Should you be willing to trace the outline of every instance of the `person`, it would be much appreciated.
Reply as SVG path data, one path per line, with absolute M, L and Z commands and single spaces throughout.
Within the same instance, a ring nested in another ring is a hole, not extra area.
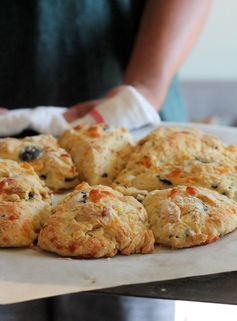
M 31 107 L 38 105 L 70 106 L 79 103 L 65 114 L 66 119 L 70 121 L 85 114 L 90 108 L 99 103 L 100 99 L 109 91 L 111 95 L 119 90 L 121 85 L 131 84 L 141 92 L 160 114 L 162 119 L 177 121 L 186 119 L 186 115 L 178 88 L 175 74 L 195 42 L 207 15 L 211 0 L 190 1 L 186 0 L 146 0 L 101 0 L 97 1 L 91 0 L 68 1 L 60 0 L 40 0 L 36 1 L 22 0 L 1 1 L 0 22 L 1 31 L 0 36 L 2 47 L 0 51 L 0 73 L 1 84 L 0 89 L 1 105 L 8 108 Z
M 211 0 L 67 0 L 40 0 L 36 1 L 26 0 L 2 0 L 0 4 L 0 38 L 1 42 L 0 59 L 0 104 L 8 109 L 49 105 L 71 107 L 63 114 L 68 123 L 83 117 L 99 104 L 120 92 L 127 85 L 133 86 L 153 107 L 160 114 L 161 120 L 172 121 L 186 121 L 187 115 L 179 89 L 176 73 L 196 41 L 208 14 Z M 125 320 L 130 321 L 145 320 L 172 320 L 174 316 L 173 302 L 167 306 L 169 313 L 162 315 L 164 302 L 156 300 L 124 298 L 91 294 L 76 294 L 0 308 L 0 317 L 2 321 L 15 320 L 30 320 L 34 312 L 34 320 L 84 320 Z

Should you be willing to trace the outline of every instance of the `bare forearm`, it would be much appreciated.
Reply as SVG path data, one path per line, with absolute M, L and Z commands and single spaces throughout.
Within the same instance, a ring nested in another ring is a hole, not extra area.
M 194 44 L 199 34 L 206 19 L 210 5 L 211 0 L 147 0 L 137 39 L 125 76 L 124 83 L 136 85 L 146 95 L 147 87 L 152 92 L 151 102 L 158 111 L 167 91 L 171 80 Z

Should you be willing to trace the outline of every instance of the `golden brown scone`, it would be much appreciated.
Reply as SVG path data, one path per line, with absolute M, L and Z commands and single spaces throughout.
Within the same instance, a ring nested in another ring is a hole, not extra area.
M 63 256 L 84 257 L 111 257 L 115 255 L 119 252 L 125 255 L 129 255 L 133 253 L 148 253 L 152 251 L 154 247 L 154 237 L 152 232 L 148 227 L 148 223 L 147 214 L 143 206 L 131 196 L 124 196 L 120 193 L 115 191 L 109 187 L 99 185 L 91 187 L 86 183 L 82 183 L 76 187 L 75 191 L 67 195 L 54 209 L 47 223 L 40 232 L 38 244 L 42 249 L 53 252 Z
M 183 186 L 178 186 L 170 189 L 154 191 L 148 194 L 143 203 L 148 214 L 150 226 L 153 231 L 157 243 L 175 248 L 181 248 L 210 243 L 214 241 L 237 228 L 237 203 L 227 197 L 209 189 L 199 187 Z
M 70 153 L 78 171 L 80 179 L 87 182 L 92 185 L 101 184 L 110 186 L 114 178 L 121 170 L 125 165 L 130 153 L 131 153 L 134 142 L 133 138 L 126 129 L 120 128 L 110 127 L 104 124 L 99 124 L 93 126 L 85 125 L 79 126 L 73 129 L 65 131 L 63 135 L 59 139 L 59 144 Z
M 74 187 L 78 184 L 78 174 L 70 156 L 64 149 L 59 146 L 56 139 L 50 135 L 37 135 L 39 136 L 26 137 L 22 139 L 8 138 L 0 139 L 0 158 L 14 160 L 18 162 L 29 162 L 34 168 L 36 172 L 45 183 L 47 186 L 56 191 L 63 189 L 68 189 Z
M 15 247 L 28 246 L 36 239 L 41 228 L 47 219 L 50 213 L 51 196 L 47 187 L 45 187 L 32 167 L 27 163 L 20 163 L 10 160 L 4 160 L 0 159 L 0 247 Z
M 116 190 L 119 185 L 119 190 L 124 193 L 130 194 L 130 188 L 137 189 L 137 193 L 142 190 L 149 191 L 160 189 L 164 189 L 179 185 L 191 185 L 204 187 L 218 191 L 220 193 L 237 200 L 237 147 L 225 145 L 221 140 L 214 136 L 196 129 L 186 128 L 161 127 L 139 141 L 126 166 L 117 177 L 113 186 Z

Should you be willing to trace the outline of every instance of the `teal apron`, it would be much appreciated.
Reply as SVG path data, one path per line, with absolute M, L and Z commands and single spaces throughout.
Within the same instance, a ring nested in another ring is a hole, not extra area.
M 101 97 L 110 89 L 120 84 L 130 56 L 145 2 L 144 0 L 39 0 L 35 1 L 29 0 L 0 0 L 0 39 L 1 43 L 0 56 L 0 105 L 10 108 L 29 107 L 41 105 L 70 106 L 78 102 Z M 162 119 L 173 121 L 183 121 L 187 118 L 178 87 L 176 78 L 172 83 L 165 102 L 160 112 Z

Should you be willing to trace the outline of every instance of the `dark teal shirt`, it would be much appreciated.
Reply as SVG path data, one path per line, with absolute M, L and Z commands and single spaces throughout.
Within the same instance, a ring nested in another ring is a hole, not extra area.
M 145 0 L 0 0 L 0 7 L 0 105 L 11 108 L 26 107 L 32 107 L 38 105 L 46 105 L 69 106 L 78 102 L 103 96 L 109 89 L 120 84 L 131 53 L 143 10 Z M 168 120 L 183 120 L 185 115 L 180 95 L 175 81 L 171 87 L 167 100 L 162 108 L 161 115 Z

